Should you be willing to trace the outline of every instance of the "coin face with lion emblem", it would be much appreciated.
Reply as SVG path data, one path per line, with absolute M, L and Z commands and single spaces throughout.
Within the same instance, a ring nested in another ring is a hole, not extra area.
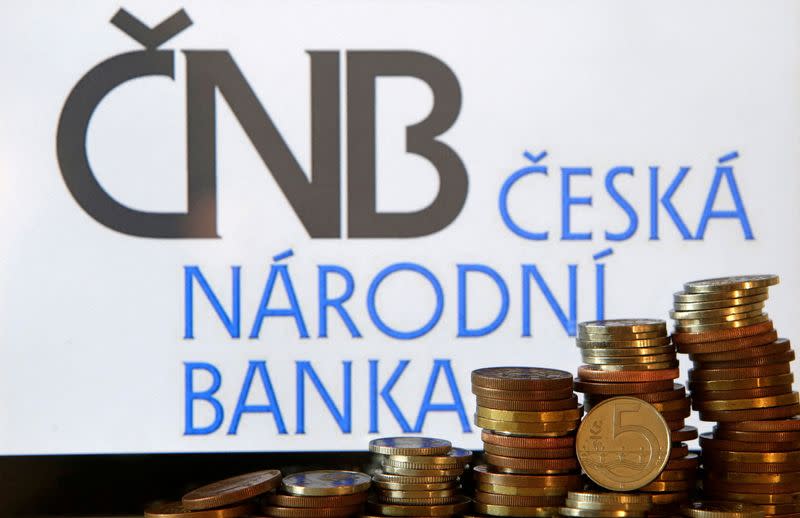
M 637 398 L 631 397 L 615 397 L 603 401 L 592 408 L 579 428 L 576 439 L 576 452 L 582 468 L 593 481 L 604 488 L 617 491 L 628 491 L 640 488 L 651 482 L 662 472 L 668 461 L 671 447 L 670 430 L 666 422 L 655 407 Z

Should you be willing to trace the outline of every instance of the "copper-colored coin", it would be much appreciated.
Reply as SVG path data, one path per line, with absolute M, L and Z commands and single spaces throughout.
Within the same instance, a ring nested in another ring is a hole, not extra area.
M 557 475 L 522 475 L 494 472 L 486 465 L 477 465 L 473 470 L 473 475 L 477 483 L 482 484 L 488 484 L 504 486 L 523 487 L 573 487 L 582 483 L 581 477 L 577 474 Z
M 790 368 L 788 364 L 776 364 L 758 367 L 749 367 L 722 369 L 690 369 L 688 374 L 690 381 L 738 380 L 744 378 L 754 378 L 772 376 L 790 373 Z
M 755 484 L 795 484 L 800 483 L 800 472 L 788 473 L 748 473 L 724 471 L 710 471 L 706 474 L 706 478 L 729 482 Z
M 476 502 L 487 504 L 509 506 L 527 506 L 531 507 L 548 506 L 554 506 L 561 505 L 564 500 L 564 496 L 532 496 L 508 495 L 489 493 L 476 490 L 474 498 Z
M 740 442 L 796 442 L 800 443 L 800 431 L 762 431 L 758 432 L 748 431 L 739 431 L 730 429 L 725 427 L 714 426 L 714 439 L 733 440 Z
M 232 477 L 200 487 L 184 495 L 181 501 L 185 507 L 192 510 L 200 510 L 221 507 L 244 501 L 273 490 L 281 484 L 281 473 L 277 470 L 264 470 Z
M 752 504 L 789 504 L 793 503 L 797 500 L 799 495 L 795 493 L 740 493 L 726 490 L 712 486 L 706 489 L 707 493 L 713 494 L 715 498 L 719 498 L 724 500 L 744 502 Z
M 689 450 L 688 445 L 684 443 L 680 443 L 676 444 L 673 442 L 669 455 L 669 459 L 677 459 L 682 458 L 689 454 Z M 646 492 L 647 490 L 642 489 Z
M 694 362 L 703 363 L 727 361 L 740 360 L 777 354 L 791 350 L 791 344 L 789 340 L 785 338 L 779 338 L 764 345 L 755 346 L 739 349 L 717 352 L 697 353 L 689 354 L 689 358 Z
M 735 483 L 728 481 L 723 481 L 707 477 L 703 484 L 705 490 L 716 492 L 752 493 L 761 494 L 765 493 L 774 494 L 780 494 L 800 492 L 800 483 L 796 482 L 794 483 L 768 484 Z
M 671 444 L 668 425 L 658 411 L 651 405 L 633 397 L 620 397 L 603 401 L 589 412 L 579 428 L 576 438 L 576 452 L 582 468 L 594 482 L 608 489 L 625 491 L 639 488 L 655 479 L 667 463 Z
M 720 461 L 730 463 L 734 462 L 751 463 L 796 463 L 798 466 L 798 471 L 800 471 L 800 451 L 780 452 L 749 452 L 718 450 L 708 450 L 703 452 L 704 460 Z
M 643 367 L 643 364 L 650 364 L 675 363 L 675 351 L 666 354 L 634 356 L 617 356 L 613 357 L 605 356 L 597 356 L 583 355 L 583 360 L 585 364 L 596 366 L 602 369 L 607 369 L 611 366 L 630 366 Z M 653 369 L 645 369 L 648 370 L 655 370 Z
M 681 511 L 681 515 L 691 518 L 763 518 L 763 512 L 756 507 L 738 503 L 704 501 L 706 502 L 695 502 L 682 506 Z
M 362 505 L 358 505 L 343 507 L 317 508 L 307 508 L 285 507 L 267 505 L 262 507 L 263 512 L 268 516 L 272 518 L 341 518 L 350 516 L 362 510 Z
M 769 408 L 794 404 L 800 401 L 797 392 L 789 392 L 789 393 L 773 396 L 744 399 L 716 400 L 704 401 L 695 401 L 692 406 L 699 411 L 721 411 L 750 409 Z
M 663 413 L 662 414 L 670 412 L 681 411 L 691 408 L 691 399 L 687 397 L 682 398 L 684 399 L 678 399 L 667 401 L 650 403 L 659 411 Z
M 748 367 L 756 367 L 790 362 L 795 359 L 795 355 L 794 351 L 790 350 L 784 352 L 770 355 L 766 355 L 753 358 L 746 358 L 727 361 L 705 362 L 694 361 L 695 368 L 712 369 L 722 369 Z
M 533 400 L 559 400 L 569 398 L 573 395 L 572 387 L 550 390 L 511 390 L 493 389 L 472 385 L 471 392 L 475 395 L 479 397 L 495 399 L 518 400 L 532 401 Z
M 704 458 L 704 467 L 710 471 L 716 470 L 721 471 L 747 473 L 797 473 L 800 469 L 797 463 L 767 463 L 763 462 L 749 463 L 736 461 L 732 462 L 717 459 L 710 455 Z
M 595 381 L 618 382 L 645 382 L 673 380 L 680 376 L 679 369 L 670 369 L 643 371 L 603 371 L 590 366 L 583 365 L 578 368 L 579 380 Z
M 637 394 L 629 394 L 632 396 L 652 404 L 658 408 L 657 403 L 664 403 L 682 400 L 686 398 L 686 393 L 684 387 L 679 384 L 675 384 L 672 390 L 656 392 L 652 392 Z M 615 396 L 609 395 L 587 394 L 584 395 L 584 401 L 592 404 L 596 404 L 604 400 Z
M 582 482 L 568 486 L 540 487 L 529 487 L 507 486 L 478 483 L 475 487 L 476 491 L 504 495 L 529 496 L 559 496 L 563 499 L 570 489 L 574 489 L 582 487 Z
M 747 326 L 727 329 L 722 329 L 700 332 L 677 332 L 672 334 L 673 342 L 681 349 L 680 344 L 684 344 L 730 340 L 743 337 L 753 336 L 771 331 L 773 327 L 772 321 L 768 320 L 766 321 Z
M 554 369 L 531 367 L 493 367 L 474 370 L 471 375 L 472 384 L 476 386 L 504 390 L 544 390 L 569 388 L 572 384 L 572 375 L 568 372 Z
M 791 405 L 767 408 L 762 408 L 742 410 L 720 411 L 703 411 L 699 412 L 701 420 L 724 422 L 756 421 L 767 420 L 775 420 L 795 416 L 800 414 L 800 404 L 793 404 Z
M 684 480 L 680 481 L 653 481 L 639 489 L 639 491 L 664 492 L 685 491 L 689 491 L 693 489 L 695 484 L 694 480 Z
M 680 470 L 696 470 L 699 465 L 699 459 L 698 455 L 694 453 L 691 453 L 680 459 L 669 460 L 666 465 L 664 469 L 665 471 Z
M 663 471 L 659 475 L 655 480 L 658 481 L 667 481 L 690 480 L 696 480 L 697 476 L 696 472 L 684 470 L 672 470 L 670 471 Z
M 489 454 L 512 457 L 525 458 L 545 459 L 550 458 L 565 458 L 574 457 L 575 453 L 574 447 L 558 448 L 515 448 L 495 445 L 493 444 L 484 444 L 484 451 Z
M 676 421 L 666 421 L 670 432 L 677 430 L 679 430 L 685 427 L 685 422 L 684 418 Z
M 491 466 L 496 467 L 516 469 L 530 471 L 560 471 L 560 472 L 573 470 L 578 468 L 578 462 L 575 457 L 569 458 L 543 459 L 510 457 L 488 453 L 484 455 L 487 463 Z
M 784 385 L 793 383 L 794 378 L 792 374 L 778 374 L 780 375 L 726 380 L 696 381 L 689 381 L 688 386 L 692 392 L 699 391 L 715 391 L 738 390 L 749 389 L 779 385 Z
M 725 340 L 720 340 L 708 342 L 699 342 L 676 344 L 678 352 L 686 354 L 710 354 L 728 352 L 767 345 L 778 339 L 778 334 L 776 329 L 771 329 L 763 333 L 751 336 L 746 336 Z
M 471 501 L 469 498 L 461 496 L 456 503 L 437 505 L 406 505 L 382 503 L 376 500 L 368 500 L 368 511 L 379 515 L 388 516 L 421 517 L 426 516 L 447 516 L 460 515 L 468 509 Z
M 366 501 L 367 496 L 366 492 L 346 495 L 322 496 L 302 496 L 278 493 L 268 494 L 265 499 L 267 505 L 283 507 L 313 508 L 322 507 L 345 507 L 357 505 Z
M 183 505 L 182 502 L 168 502 L 150 505 L 144 511 L 144 518 L 236 518 L 247 515 L 255 510 L 255 505 L 249 502 L 221 508 L 202 510 L 192 510 Z
M 757 506 L 765 513 L 765 517 L 771 516 L 780 515 L 780 518 L 787 518 L 787 515 L 800 512 L 800 503 L 792 503 L 788 504 L 762 505 Z
M 789 393 L 792 391 L 792 384 L 787 384 L 750 389 L 709 391 L 700 390 L 692 392 L 691 397 L 692 401 L 696 402 L 720 400 L 745 399 L 766 397 Z
M 576 391 L 594 395 L 607 395 L 612 396 L 645 394 L 651 392 L 662 392 L 671 390 L 676 386 L 671 379 L 658 381 L 644 382 L 621 382 L 617 383 L 599 382 L 594 382 L 581 379 L 575 379 L 575 388 Z
M 800 417 L 793 417 L 789 419 L 785 419 L 766 421 L 746 421 L 727 423 L 718 426 L 722 430 L 749 431 L 752 432 L 795 432 L 800 431 Z
M 554 400 L 531 401 L 529 400 L 508 400 L 476 397 L 477 406 L 481 407 L 501 410 L 520 411 L 543 411 L 564 410 L 578 407 L 578 400 L 576 395 L 573 395 L 569 398 Z
M 682 420 L 687 417 L 691 414 L 691 408 L 687 407 L 685 408 L 673 411 L 661 411 L 661 414 L 664 419 L 669 422 L 674 422 L 678 420 Z
M 555 437 L 523 437 L 495 434 L 485 430 L 481 434 L 481 438 L 484 443 L 513 448 L 530 448 L 534 449 L 545 448 L 574 448 L 575 436 Z
M 751 452 L 771 452 L 800 451 L 800 441 L 788 442 L 750 442 L 720 439 L 715 437 L 710 433 L 701 434 L 699 443 L 701 447 L 705 449 Z
M 671 504 L 680 504 L 689 501 L 689 492 L 667 492 L 665 493 L 651 493 L 650 495 L 654 506 L 648 514 L 648 517 L 652 517 L 656 506 L 667 506 Z
M 698 438 L 698 431 L 696 427 L 692 426 L 685 426 L 679 429 L 671 431 L 671 439 L 673 442 L 688 441 Z

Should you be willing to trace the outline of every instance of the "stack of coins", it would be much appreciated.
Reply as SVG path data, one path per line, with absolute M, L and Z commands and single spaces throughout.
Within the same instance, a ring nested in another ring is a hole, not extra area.
M 668 335 L 665 321 L 653 319 L 620 319 L 579 323 L 579 336 L 576 341 L 586 365 L 579 367 L 575 390 L 583 393 L 586 410 L 610 398 L 624 396 L 637 398 L 655 407 L 667 423 L 671 432 L 670 458 L 664 470 L 649 484 L 639 490 L 652 493 L 653 506 L 650 515 L 675 511 L 681 503 L 688 501 L 695 487 L 699 457 L 690 451 L 686 442 L 697 438 L 697 428 L 685 425 L 685 419 L 691 414 L 691 402 L 683 386 L 674 382 L 679 376 L 678 362 L 675 348 Z
M 703 502 L 695 502 L 681 507 L 680 514 L 686 518 L 763 518 L 764 514 L 762 510 L 756 507 L 739 503 L 721 502 L 705 501 Z
M 559 509 L 559 516 L 583 518 L 615 518 L 620 517 L 641 518 L 645 517 L 652 506 L 651 500 L 648 495 L 640 494 L 583 491 L 579 492 L 569 492 L 565 505 Z
M 363 473 L 351 471 L 327 470 L 317 470 L 298 473 L 285 477 L 282 482 L 280 492 L 268 495 L 263 500 L 262 510 L 265 516 L 277 518 L 330 518 L 355 516 L 362 514 L 370 484 L 370 477 Z
M 235 518 L 252 514 L 257 507 L 255 498 L 274 491 L 281 484 L 281 472 L 277 470 L 265 470 L 228 478 L 196 489 L 184 495 L 180 502 L 173 502 L 161 503 L 149 506 L 144 513 L 145 518 Z
M 477 397 L 476 425 L 482 428 L 486 465 L 477 466 L 474 470 L 476 487 L 474 508 L 478 513 L 495 516 L 553 516 L 563 503 L 569 490 L 582 488 L 574 446 L 575 442 L 574 432 L 579 425 L 582 410 L 572 389 L 573 379 L 570 373 L 554 369 L 519 367 L 498 367 L 475 370 L 472 374 L 472 391 Z
M 703 483 L 705 494 L 717 500 L 756 504 L 767 516 L 800 513 L 800 426 L 798 396 L 792 389 L 793 376 L 789 364 L 795 357 L 788 340 L 778 338 L 772 323 L 762 311 L 768 295 L 768 288 L 780 281 L 776 275 L 754 275 L 702 280 L 685 283 L 684 291 L 674 294 L 675 306 L 672 315 L 676 322 L 673 338 L 680 352 L 689 354 L 695 366 L 689 372 L 689 382 L 694 408 L 698 410 L 701 420 L 718 422 L 712 433 L 701 436 L 701 445 L 706 477 Z
M 460 478 L 466 470 L 472 455 L 470 451 L 453 447 L 447 440 L 419 437 L 396 437 L 371 440 L 368 446 L 371 452 L 382 455 L 380 472 L 374 474 L 372 479 L 376 490 L 367 507 L 374 516 L 449 516 L 460 515 L 469 508 L 470 500 L 461 493 Z

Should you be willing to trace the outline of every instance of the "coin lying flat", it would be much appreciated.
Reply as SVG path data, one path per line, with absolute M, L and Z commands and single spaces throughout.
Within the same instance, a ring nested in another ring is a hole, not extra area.
M 292 495 L 313 496 L 326 496 L 351 494 L 365 491 L 370 488 L 371 478 L 363 473 L 351 471 L 327 470 L 317 470 L 298 473 L 288 476 L 283 479 L 282 487 L 284 491 Z
M 651 405 L 633 397 L 619 397 L 602 401 L 589 412 L 579 427 L 576 439 L 576 449 L 579 462 L 589 478 L 602 487 L 618 491 L 627 491 L 640 488 L 655 479 L 667 465 L 671 446 L 670 430 L 668 424 L 657 410 Z
M 185 507 L 192 510 L 200 510 L 221 507 L 250 499 L 254 497 L 268 492 L 278 487 L 281 482 L 281 472 L 277 470 L 265 470 L 228 478 L 196 489 L 183 496 L 182 502 Z
M 144 510 L 144 518 L 236 518 L 247 515 L 255 510 L 255 505 L 249 502 L 215 509 L 199 510 L 192 510 L 183 505 L 182 502 L 169 502 L 151 505 Z
M 689 293 L 703 293 L 726 292 L 764 288 L 775 285 L 779 283 L 779 276 L 772 274 L 767 274 L 763 275 L 748 275 L 705 279 L 684 283 L 684 290 Z
M 450 442 L 442 439 L 438 439 L 421 437 L 392 437 L 376 439 L 370 441 L 369 448 L 371 452 L 386 455 L 439 455 L 448 454 L 452 446 Z
M 553 369 L 530 367 L 493 367 L 474 370 L 471 375 L 472 384 L 481 387 L 503 390 L 542 390 L 572 388 L 572 376 L 569 372 Z

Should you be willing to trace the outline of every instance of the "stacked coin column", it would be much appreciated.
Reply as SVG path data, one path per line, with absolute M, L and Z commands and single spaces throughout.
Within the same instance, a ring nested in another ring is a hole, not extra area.
M 622 319 L 580 323 L 577 341 L 585 365 L 579 367 L 575 390 L 584 394 L 584 405 L 587 411 L 600 402 L 616 396 L 631 396 L 652 404 L 660 413 L 670 428 L 672 444 L 669 461 L 664 470 L 658 477 L 638 491 L 651 494 L 653 505 L 649 515 L 671 514 L 681 503 L 689 500 L 694 489 L 699 460 L 696 454 L 690 453 L 685 442 L 697 437 L 697 428 L 686 426 L 684 421 L 691 413 L 691 404 L 683 386 L 674 382 L 679 376 L 677 353 L 668 335 L 665 321 L 650 319 Z
M 262 511 L 267 518 L 326 518 L 349 517 L 362 514 L 370 485 L 370 477 L 364 473 L 340 470 L 319 470 L 296 473 L 283 478 L 280 492 L 269 494 L 263 499 Z
M 470 500 L 461 493 L 460 479 L 472 457 L 471 451 L 452 447 L 450 442 L 442 439 L 419 437 L 392 437 L 372 440 L 369 444 L 370 451 L 381 456 L 381 471 L 372 475 L 376 493 L 369 501 L 368 509 L 373 515 L 386 516 L 451 516 L 463 514 L 469 507 Z
M 477 397 L 476 425 L 483 429 L 482 436 L 487 464 L 474 467 L 476 488 L 474 506 L 477 513 L 495 516 L 553 516 L 563 503 L 569 490 L 580 489 L 582 485 L 575 453 L 575 431 L 579 424 L 582 410 L 572 389 L 573 379 L 570 373 L 554 369 L 515 367 L 499 367 L 475 370 L 472 374 L 472 391 Z
M 694 407 L 703 421 L 716 422 L 713 433 L 703 434 L 700 439 L 705 470 L 704 493 L 715 500 L 750 503 L 759 506 L 767 516 L 800 513 L 800 407 L 797 393 L 792 391 L 793 376 L 789 367 L 794 355 L 788 340 L 779 338 L 763 308 L 768 296 L 768 287 L 779 282 L 776 275 L 754 275 L 687 282 L 683 291 L 674 295 L 675 332 L 673 338 L 680 353 L 688 353 L 695 366 L 689 372 L 689 383 Z

